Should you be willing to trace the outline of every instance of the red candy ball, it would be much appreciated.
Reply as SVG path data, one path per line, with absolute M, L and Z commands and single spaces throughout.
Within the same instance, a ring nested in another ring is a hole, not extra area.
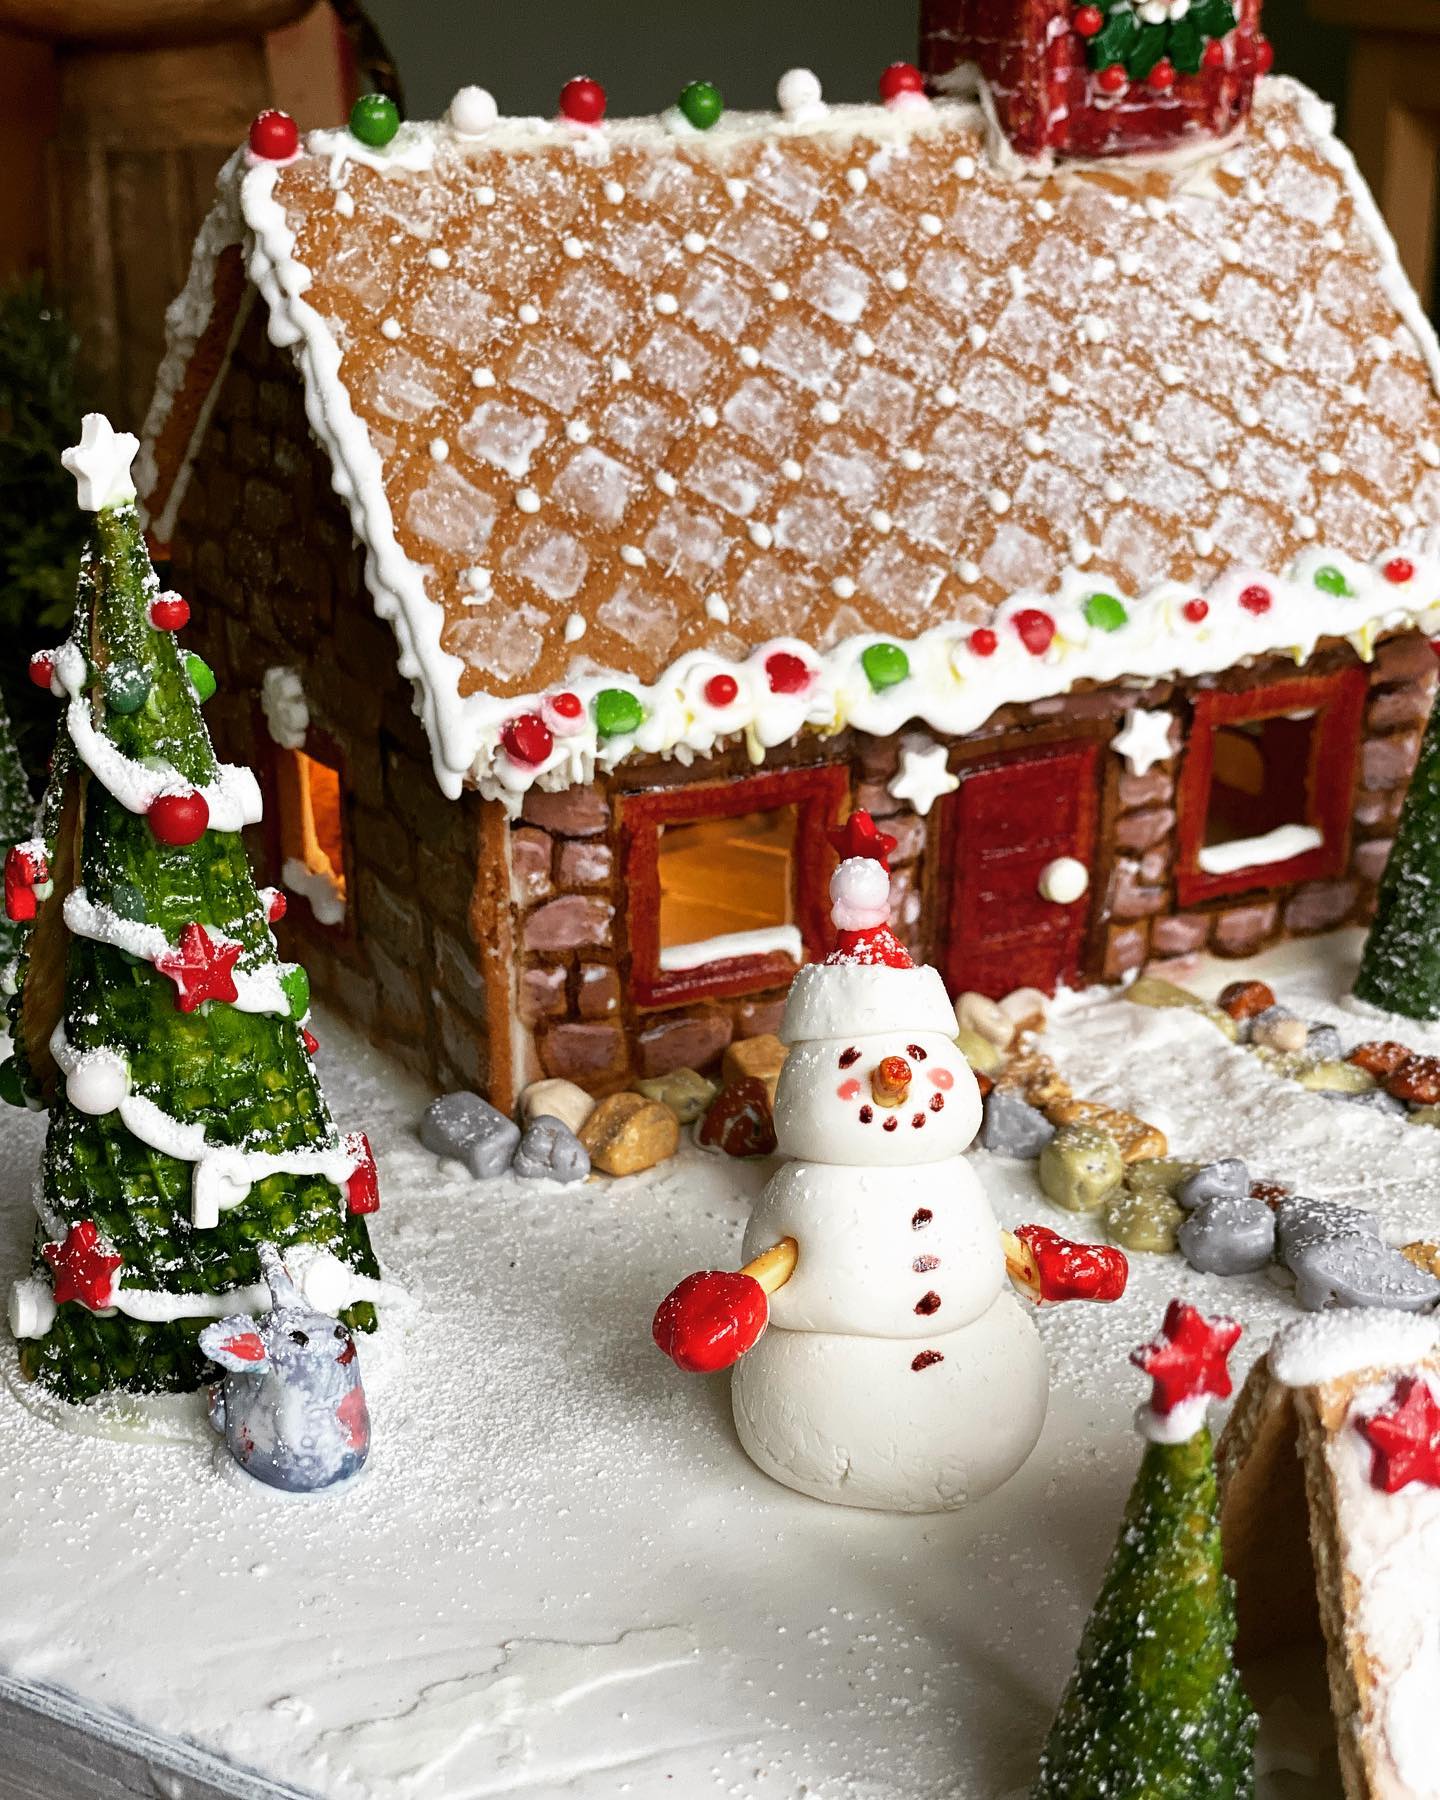
M 1224 67 L 1227 60 L 1227 54 L 1224 42 L 1219 39 L 1212 39 L 1205 47 L 1202 53 L 1202 66 L 1211 70 L 1216 70 Z
M 186 794 L 162 794 L 151 803 L 146 816 L 153 834 L 158 842 L 173 847 L 182 847 L 198 842 L 209 825 L 209 806 L 203 795 L 194 792 Z
M 299 132 L 294 120 L 286 113 L 277 109 L 266 109 L 257 115 L 249 130 L 249 149 L 258 158 L 273 161 L 286 161 L 297 153 L 299 145 Z
M 1177 79 L 1177 72 L 1172 62 L 1166 58 L 1161 58 L 1151 71 L 1146 83 L 1154 92 L 1166 92 L 1173 88 Z
M 1184 618 L 1190 623 L 1199 624 L 1207 617 L 1210 609 L 1207 601 L 1201 598 L 1194 598 L 1184 603 L 1181 610 Z
M 28 673 L 30 681 L 39 688 L 50 691 L 54 670 L 53 660 L 48 653 L 38 652 L 31 656 L 28 666 Z
M 512 761 L 527 767 L 538 767 L 548 759 L 553 749 L 554 739 L 551 730 L 537 714 L 527 713 L 508 720 L 502 728 L 501 741 L 503 748 Z
M 267 914 L 268 923 L 276 923 L 284 919 L 288 910 L 288 898 L 283 891 L 277 888 L 272 893 Z
M 707 703 L 716 708 L 724 708 L 733 703 L 739 693 L 738 683 L 734 677 L 727 673 L 717 673 L 709 678 L 704 684 L 703 693 Z
M 765 667 L 768 683 L 773 693 L 790 694 L 801 692 L 811 680 L 811 671 L 803 659 L 794 653 L 778 650 L 766 659 Z
M 1092 38 L 1098 34 L 1104 25 L 1104 16 L 1099 7 L 1094 5 L 1084 5 L 1077 10 L 1073 18 L 1073 27 L 1078 34 L 1087 39 Z
M 562 116 L 574 123 L 593 126 L 599 124 L 604 117 L 607 104 L 605 90 L 598 83 L 587 77 L 576 77 L 567 82 L 560 92 L 559 109 Z
M 879 90 L 882 101 L 889 103 L 906 95 L 918 95 L 924 92 L 924 79 L 917 67 L 907 62 L 899 61 L 888 66 L 880 77 Z
M 302 1027 L 302 1041 L 308 1054 L 312 1056 L 319 1050 L 319 1041 L 308 1029 Z
M 1025 647 L 1032 655 L 1041 656 L 1048 650 L 1055 635 L 1055 622 L 1049 614 L 1041 609 L 1028 608 L 1018 611 L 1013 618 L 1013 624 Z
M 693 1274 L 680 1283 L 662 1302 L 655 1315 L 651 1331 L 657 1346 L 683 1370 L 707 1374 L 730 1366 L 758 1340 L 768 1320 L 768 1300 L 758 1281 L 742 1273 L 714 1271 Z
M 567 690 L 555 695 L 551 698 L 550 705 L 555 714 L 564 719 L 571 720 L 581 717 L 584 711 L 583 704 L 577 695 Z
M 986 627 L 978 627 L 971 633 L 968 641 L 972 653 L 980 657 L 988 657 L 994 654 L 998 647 L 998 636 L 993 629 Z
M 1243 609 L 1257 616 L 1263 615 L 1270 610 L 1273 603 L 1273 597 L 1269 589 L 1258 583 L 1243 590 L 1239 597 L 1239 603 Z
M 1096 78 L 1097 84 L 1104 93 L 1113 96 L 1120 94 L 1128 87 L 1128 75 L 1123 65 L 1115 62 L 1100 71 Z
M 151 624 L 157 629 L 169 631 L 178 631 L 188 623 L 191 615 L 188 602 L 178 594 L 165 593 L 150 604 L 149 615 Z
M 1413 563 L 1405 557 L 1395 557 L 1384 565 L 1383 573 L 1386 579 L 1395 584 L 1406 584 L 1414 578 L 1415 570 Z
M 1267 74 L 1273 66 L 1274 58 L 1273 47 L 1269 40 L 1262 37 L 1256 39 L 1256 69 L 1258 74 L 1263 75 Z

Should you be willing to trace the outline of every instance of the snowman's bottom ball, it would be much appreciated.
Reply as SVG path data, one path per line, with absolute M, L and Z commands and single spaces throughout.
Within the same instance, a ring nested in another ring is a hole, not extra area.
M 770 1329 L 736 1367 L 732 1382 L 733 1411 L 742 1445 L 760 1469 L 791 1488 L 828 1502 L 889 1511 L 922 1513 L 957 1509 L 985 1497 L 1016 1473 L 1033 1450 L 1043 1426 L 1048 1398 L 1048 1371 L 1041 1339 L 1013 1296 L 1007 1291 L 974 1324 L 933 1338 L 896 1340 Z

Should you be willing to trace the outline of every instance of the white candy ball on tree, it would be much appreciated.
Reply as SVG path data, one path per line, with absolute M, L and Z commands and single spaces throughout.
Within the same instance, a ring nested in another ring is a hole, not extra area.
M 113 1111 L 130 1092 L 129 1066 L 117 1052 L 105 1048 L 83 1053 L 66 1078 L 66 1092 L 70 1103 L 80 1111 L 94 1115 L 102 1115 Z
M 781 112 L 788 116 L 802 115 L 818 109 L 822 102 L 822 86 L 814 71 L 804 68 L 794 68 L 784 74 L 777 85 L 777 99 Z
M 300 1283 L 306 1300 L 319 1312 L 331 1316 L 337 1315 L 350 1301 L 351 1271 L 331 1252 L 321 1251 L 312 1258 L 304 1268 Z
M 448 120 L 455 133 L 464 136 L 480 136 L 494 126 L 498 117 L 497 105 L 491 93 L 482 87 L 472 85 L 463 87 L 456 92 L 449 107 Z
M 888 923 L 889 915 L 890 877 L 883 865 L 871 857 L 854 857 L 842 862 L 832 876 L 829 890 L 832 903 L 832 920 L 842 930 L 858 930 Z

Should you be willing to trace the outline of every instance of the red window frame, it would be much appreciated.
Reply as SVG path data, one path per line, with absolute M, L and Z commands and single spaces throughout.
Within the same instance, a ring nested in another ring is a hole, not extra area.
M 825 831 L 840 818 L 849 790 L 849 772 L 843 765 L 831 764 L 810 768 L 773 772 L 715 785 L 697 785 L 626 795 L 621 800 L 622 859 L 625 878 L 631 989 L 638 1007 L 660 1008 L 696 999 L 735 996 L 786 983 L 798 965 L 785 953 L 734 957 L 682 971 L 662 971 L 659 966 L 659 841 L 663 826 L 796 807 L 796 826 L 791 874 L 793 917 L 808 959 L 824 954 L 830 946 L 828 883 L 835 859 Z
M 1331 879 L 1343 873 L 1348 858 L 1355 771 L 1359 753 L 1368 682 L 1365 671 L 1351 668 L 1330 676 L 1307 676 L 1233 692 L 1205 691 L 1195 697 L 1192 724 L 1177 792 L 1177 897 L 1182 908 L 1247 892 L 1276 889 L 1305 881 Z M 1216 727 L 1276 717 L 1299 711 L 1314 711 L 1316 718 L 1307 773 L 1304 815 L 1296 820 L 1321 831 L 1322 844 L 1283 861 L 1222 874 L 1210 874 L 1199 867 L 1210 803 Z

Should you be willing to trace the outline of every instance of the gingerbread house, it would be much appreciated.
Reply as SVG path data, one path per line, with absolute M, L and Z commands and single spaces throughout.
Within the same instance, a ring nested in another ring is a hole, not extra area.
M 1247 1379 L 1218 1448 L 1226 1569 L 1235 1578 L 1240 1660 L 1312 1649 L 1325 1660 L 1346 1800 L 1419 1800 L 1435 1791 L 1435 1707 L 1440 1688 L 1440 1576 L 1440 1328 L 1433 1317 L 1382 1311 L 1326 1313 L 1286 1329 Z
M 1434 679 L 1424 621 L 1440 594 L 1440 351 L 1326 108 L 1264 67 L 1255 2 L 1193 8 L 1214 34 L 1185 32 L 1183 6 L 932 0 L 926 25 L 935 82 L 892 69 L 881 105 L 829 106 L 804 70 L 784 77 L 777 114 L 600 119 L 502 120 L 480 89 L 378 148 L 345 131 L 313 133 L 292 157 L 240 153 L 225 172 L 171 328 L 139 471 L 150 520 L 221 684 L 209 713 L 227 755 L 259 765 L 273 790 L 267 874 L 299 891 L 289 926 L 319 992 L 440 1082 L 479 1086 L 504 1106 L 529 1078 L 562 1074 L 599 1090 L 717 1056 L 732 1038 L 773 1028 L 793 970 L 824 943 L 828 823 L 862 805 L 893 835 L 897 927 L 957 992 L 1102 981 L 1204 946 L 1229 955 L 1366 916 L 1414 758 Z

